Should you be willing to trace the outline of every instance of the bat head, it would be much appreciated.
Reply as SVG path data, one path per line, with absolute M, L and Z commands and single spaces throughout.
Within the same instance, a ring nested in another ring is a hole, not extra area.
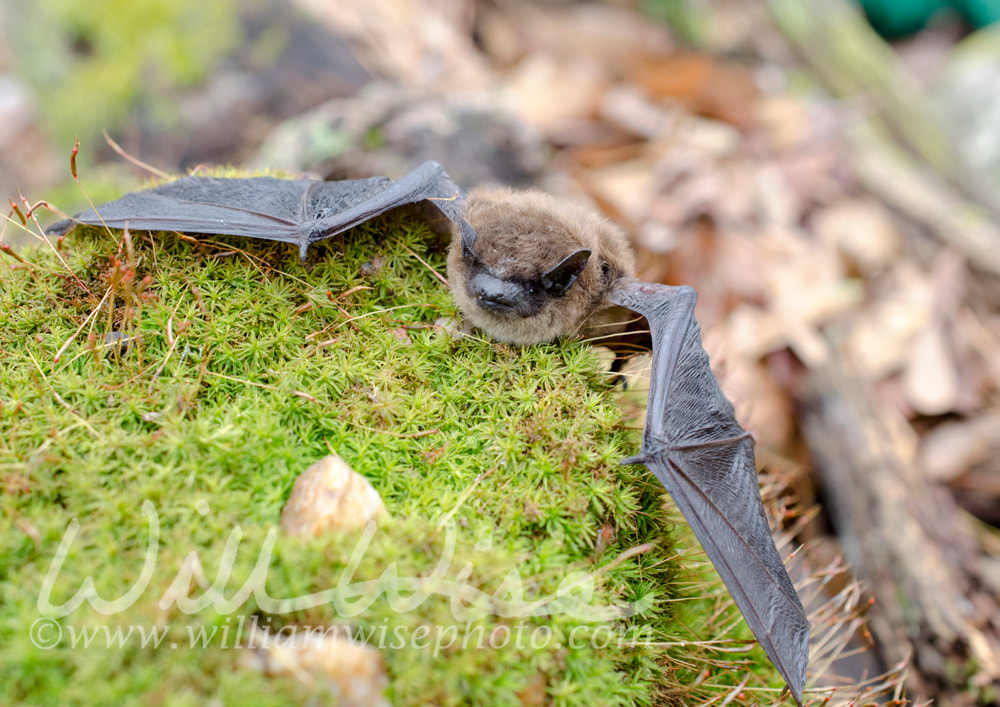
M 454 297 L 464 316 L 475 326 L 496 339 L 518 344 L 538 343 L 581 332 L 595 312 L 607 306 L 607 294 L 621 278 L 633 275 L 633 257 L 623 233 L 607 219 L 576 205 L 560 201 L 546 194 L 494 188 L 478 188 L 467 194 L 463 216 L 468 222 L 455 230 L 448 258 L 448 271 Z

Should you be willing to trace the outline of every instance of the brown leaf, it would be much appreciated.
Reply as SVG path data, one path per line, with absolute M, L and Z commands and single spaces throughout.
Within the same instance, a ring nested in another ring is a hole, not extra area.
M 513 109 L 520 118 L 556 140 L 559 132 L 575 121 L 580 121 L 596 114 L 600 101 L 607 84 L 607 77 L 600 66 L 591 61 L 564 61 L 550 55 L 539 53 L 528 57 L 517 66 L 510 78 L 508 85 Z
M 768 145 L 775 151 L 787 151 L 800 147 L 812 133 L 812 120 L 806 103 L 800 99 L 785 95 L 761 97 L 754 106 L 756 124 Z
M 649 203 L 653 195 L 655 186 L 653 169 L 655 162 L 651 157 L 645 155 L 633 160 L 612 164 L 599 168 L 591 169 L 580 175 L 581 181 L 587 189 L 602 205 L 606 206 L 612 216 L 637 224 L 646 220 Z
M 757 96 L 757 89 L 751 73 L 743 67 L 705 55 L 690 53 L 677 53 L 666 55 L 644 55 L 636 60 L 633 79 L 651 95 L 678 101 L 695 114 L 724 121 L 741 129 L 747 129 L 753 122 L 752 107 Z
M 833 249 L 841 253 L 863 273 L 869 275 L 876 273 L 891 264 L 898 256 L 901 246 L 899 232 L 883 206 L 874 200 L 842 200 L 813 214 L 812 227 L 816 234 Z
M 584 59 L 598 63 L 616 77 L 626 74 L 637 52 L 653 54 L 665 53 L 673 49 L 674 41 L 668 28 L 629 8 L 602 3 L 505 3 L 479 3 L 476 11 L 482 15 L 478 36 L 487 53 L 508 65 L 535 53 L 546 53 L 570 61 Z
M 517 694 L 522 707 L 541 707 L 546 704 L 546 697 L 547 679 L 545 673 L 537 673 L 528 679 L 526 686 Z
M 845 355 L 862 375 L 873 380 L 899 372 L 904 368 L 912 353 L 914 343 L 920 332 L 932 324 L 934 304 L 934 292 L 926 275 L 907 260 L 901 260 L 883 276 L 877 296 L 851 318 L 844 348 Z
M 924 330 L 916 339 L 903 378 L 903 384 L 907 399 L 917 412 L 927 415 L 940 415 L 955 409 L 958 401 L 959 393 L 959 378 L 955 363 L 941 327 L 937 325 L 932 325 Z
M 758 442 L 772 449 L 782 449 L 788 445 L 794 432 L 794 411 L 789 397 L 763 364 L 757 360 L 736 355 L 734 350 L 730 349 L 726 327 L 719 326 L 706 330 L 703 335 L 705 348 L 709 354 L 713 370 L 717 375 L 722 390 L 733 403 L 737 418 L 744 427 L 754 435 Z
M 956 422 L 945 422 L 935 427 L 921 439 L 921 461 L 923 469 L 929 478 L 936 481 L 951 481 L 975 466 L 987 461 L 1000 451 L 1000 415 L 988 414 L 973 419 Z

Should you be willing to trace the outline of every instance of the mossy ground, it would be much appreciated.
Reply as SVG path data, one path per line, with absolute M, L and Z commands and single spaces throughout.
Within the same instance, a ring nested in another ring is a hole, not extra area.
M 691 624 L 727 624 L 725 639 L 748 635 L 729 607 L 720 622 L 724 593 L 710 589 L 699 602 L 676 603 L 691 582 L 678 582 L 662 488 L 640 467 L 619 467 L 636 440 L 621 427 L 618 403 L 588 344 L 575 342 L 520 348 L 469 338 L 457 340 L 432 322 L 455 312 L 447 292 L 420 259 L 442 271 L 444 257 L 423 225 L 399 218 L 375 221 L 328 245 L 313 248 L 304 268 L 290 246 L 229 239 L 133 234 L 131 256 L 119 233 L 84 230 L 65 240 L 62 263 L 48 248 L 26 252 L 27 267 L 10 258 L 0 264 L 0 597 L 0 704 L 289 704 L 324 688 L 241 669 L 233 645 L 240 620 L 278 627 L 346 624 L 387 641 L 382 649 L 391 683 L 388 695 L 393 705 L 638 705 L 701 701 L 706 684 L 735 685 L 748 669 L 779 685 L 763 657 L 732 671 L 730 658 L 702 676 L 698 700 L 673 691 L 713 664 L 685 648 L 641 645 L 693 640 Z M 231 577 L 217 585 L 231 598 L 251 575 L 297 474 L 333 449 L 374 484 L 390 510 L 351 575 L 344 576 L 360 532 L 306 540 L 279 535 L 265 575 L 268 597 L 293 597 L 366 580 L 371 605 L 357 615 L 339 616 L 335 600 L 289 613 L 268 613 L 253 596 L 224 611 L 207 608 L 189 614 L 164 598 L 190 552 L 197 553 L 206 577 L 188 591 L 196 598 L 231 564 Z M 100 597 L 120 597 L 139 580 L 151 542 L 145 501 L 155 509 L 159 532 L 149 584 L 125 608 L 104 616 L 85 602 L 32 641 L 44 579 L 73 518 L 80 526 L 52 590 L 51 604 L 66 602 L 90 576 Z M 527 602 L 554 595 L 567 576 L 588 572 L 595 588 L 586 606 L 632 605 L 630 617 L 593 622 L 556 608 L 535 616 L 502 616 L 498 607 L 517 598 L 516 578 Z M 444 579 L 497 596 L 480 601 L 486 614 L 463 646 L 465 627 L 435 571 L 451 537 L 456 545 Z M 103 633 L 83 648 L 80 631 L 137 627 L 165 629 L 160 646 L 142 645 L 137 634 L 112 648 Z M 389 593 L 393 573 L 432 593 L 405 612 Z M 126 333 L 134 342 L 120 358 L 103 344 L 106 332 Z M 456 643 L 435 651 L 442 627 L 457 626 Z M 237 528 L 240 541 L 232 563 L 224 556 Z M 120 279 L 131 263 L 137 276 L 130 284 Z M 215 628 L 206 645 L 190 638 Z M 35 644 L 62 635 L 50 649 Z

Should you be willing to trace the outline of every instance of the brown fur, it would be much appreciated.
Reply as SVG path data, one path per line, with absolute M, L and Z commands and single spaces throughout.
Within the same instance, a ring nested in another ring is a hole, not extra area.
M 520 192 L 508 189 L 479 187 L 468 193 L 463 215 L 479 236 L 473 249 L 479 261 L 499 278 L 537 281 L 564 258 L 578 249 L 588 249 L 593 253 L 576 282 L 562 297 L 551 298 L 537 315 L 529 317 L 502 316 L 479 307 L 469 289 L 467 268 L 463 260 L 460 230 L 455 228 L 448 259 L 448 273 L 456 303 L 469 322 L 497 340 L 520 344 L 528 344 L 551 341 L 561 336 L 581 334 L 597 336 L 614 332 L 606 325 L 613 320 L 607 298 L 610 291 L 620 280 L 634 277 L 634 258 L 624 233 L 609 220 L 587 209 L 540 192 Z M 609 270 L 605 276 L 602 268 L 606 262 Z

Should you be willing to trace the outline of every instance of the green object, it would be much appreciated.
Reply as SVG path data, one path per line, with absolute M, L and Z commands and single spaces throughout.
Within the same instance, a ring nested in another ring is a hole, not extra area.
M 917 32 L 925 26 L 936 13 L 950 8 L 957 12 L 973 27 L 982 27 L 1000 19 L 1000 0 L 858 0 L 873 27 L 886 38 L 893 39 L 904 37 Z
M 962 14 L 969 23 L 975 27 L 980 28 L 996 22 L 1000 19 L 1000 0 L 951 0 L 951 5 Z

